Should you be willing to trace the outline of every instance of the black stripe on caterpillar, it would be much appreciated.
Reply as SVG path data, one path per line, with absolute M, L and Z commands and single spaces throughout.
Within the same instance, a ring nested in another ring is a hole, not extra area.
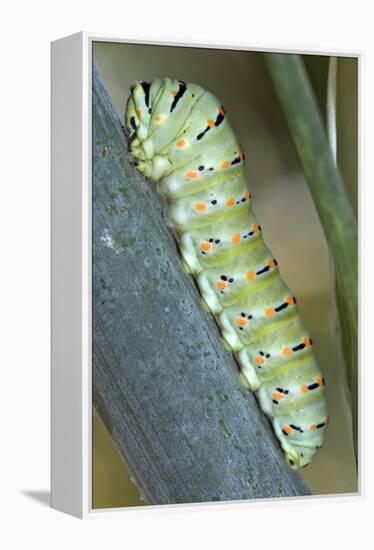
M 160 194 L 167 199 L 166 219 L 175 233 L 186 269 L 194 275 L 203 299 L 217 321 L 227 346 L 234 352 L 240 366 L 242 379 L 256 394 L 262 409 L 269 417 L 291 468 L 305 467 L 322 445 L 327 421 L 324 381 L 313 354 L 312 342 L 300 317 L 296 299 L 280 277 L 277 262 L 263 241 L 261 229 L 251 209 L 251 198 L 244 174 L 244 153 L 228 121 L 224 108 L 214 95 L 197 85 L 165 78 L 154 80 L 150 83 L 140 82 L 132 86 L 126 109 L 125 124 L 129 140 L 130 152 L 139 171 L 156 183 Z

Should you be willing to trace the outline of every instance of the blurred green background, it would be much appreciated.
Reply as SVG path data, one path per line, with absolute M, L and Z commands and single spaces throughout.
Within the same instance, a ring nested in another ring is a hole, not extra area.
M 138 80 L 149 81 L 157 77 L 169 77 L 196 83 L 212 91 L 222 102 L 246 154 L 248 183 L 253 197 L 253 208 L 262 226 L 265 240 L 279 262 L 281 274 L 298 299 L 302 316 L 312 336 L 316 355 L 325 377 L 330 420 L 324 447 L 308 467 L 301 472 L 314 494 L 352 493 L 357 491 L 357 477 L 352 441 L 351 418 L 346 390 L 342 352 L 336 334 L 333 304 L 333 283 L 331 273 L 331 260 L 324 234 L 281 109 L 276 96 L 261 53 L 227 50 L 96 42 L 93 47 L 93 59 L 99 70 L 103 82 L 122 121 L 131 82 Z M 145 505 L 99 416 L 93 413 L 93 508 Z M 339 58 L 337 78 L 337 161 L 357 215 L 357 58 Z M 325 117 L 329 56 L 303 56 L 323 116 Z

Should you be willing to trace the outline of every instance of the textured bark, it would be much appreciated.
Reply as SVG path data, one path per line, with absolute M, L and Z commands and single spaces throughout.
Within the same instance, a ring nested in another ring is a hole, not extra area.
M 232 354 L 224 349 L 215 321 L 201 306 L 199 294 L 192 278 L 184 272 L 174 240 L 164 223 L 160 203 L 149 183 L 144 180 L 129 162 L 126 140 L 119 120 L 95 70 L 93 88 L 93 384 L 94 402 L 147 501 L 152 504 L 199 502 L 261 498 L 309 494 L 309 490 L 299 473 L 292 471 L 287 464 L 269 423 L 259 408 L 254 395 L 241 386 L 237 365 Z

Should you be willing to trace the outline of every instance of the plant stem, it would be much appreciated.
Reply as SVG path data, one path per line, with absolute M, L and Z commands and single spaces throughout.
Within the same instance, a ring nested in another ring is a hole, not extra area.
M 327 88 L 327 103 L 326 107 L 327 113 L 327 127 L 328 139 L 330 144 L 331 150 L 335 164 L 336 164 L 337 154 L 337 127 L 336 114 L 337 80 L 337 75 L 338 59 L 335 57 L 331 57 L 329 61 L 328 79 Z
M 336 276 L 336 287 L 337 303 L 342 335 L 342 345 L 345 358 L 347 378 L 350 391 L 355 455 L 357 460 L 357 306 L 357 229 L 351 205 L 344 185 L 334 160 L 314 94 L 301 57 L 293 54 L 264 54 L 279 99 L 282 106 L 316 207 L 334 260 Z

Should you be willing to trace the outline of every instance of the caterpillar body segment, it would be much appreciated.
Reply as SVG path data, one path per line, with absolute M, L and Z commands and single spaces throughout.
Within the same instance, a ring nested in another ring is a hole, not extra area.
M 148 82 L 139 82 L 132 86 L 127 105 L 125 121 L 130 150 L 137 168 L 157 185 L 158 191 L 167 200 L 166 219 L 175 232 L 184 265 L 195 277 L 204 303 L 216 317 L 225 344 L 235 355 L 246 383 L 256 394 L 262 410 L 272 421 L 273 427 L 291 467 L 299 468 L 307 465 L 322 445 L 328 420 L 325 401 L 324 380 L 314 357 L 312 341 L 300 317 L 296 298 L 280 276 L 278 262 L 262 239 L 262 229 L 251 208 L 251 197 L 244 174 L 245 156 L 221 104 L 216 97 L 199 86 L 165 78 Z

